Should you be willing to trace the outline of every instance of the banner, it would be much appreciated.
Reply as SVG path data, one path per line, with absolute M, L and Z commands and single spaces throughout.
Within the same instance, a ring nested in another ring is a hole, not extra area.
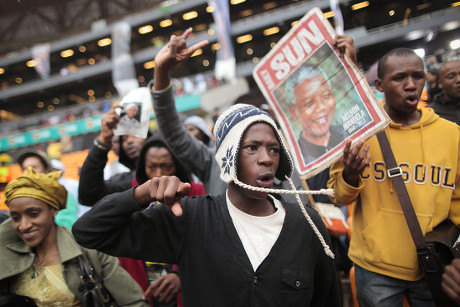
M 301 19 L 258 64 L 253 73 L 254 78 L 273 110 L 289 144 L 298 172 L 310 177 L 320 172 L 341 157 L 346 141 L 350 139 L 354 141 L 368 138 L 387 126 L 391 120 L 378 102 L 364 77 L 348 57 L 341 58 L 338 51 L 334 46 L 335 32 L 319 8 L 314 8 Z
M 344 23 L 340 7 L 339 2 L 339 0 L 329 0 L 332 13 L 333 11 L 334 13 L 334 17 L 333 15 L 334 20 L 335 30 L 339 35 L 343 35 L 344 33 Z
M 120 21 L 113 25 L 112 42 L 112 75 L 113 83 L 120 97 L 123 97 L 132 90 L 138 88 L 139 84 L 137 80 L 133 59 L 130 53 L 131 27 L 127 21 Z
M 31 50 L 33 60 L 35 61 L 35 65 L 34 67 L 38 74 L 42 79 L 46 79 L 49 77 L 50 73 L 50 44 L 48 43 L 43 43 L 45 44 L 41 44 L 33 46 Z
M 208 5 L 214 8 L 213 15 L 216 26 L 216 30 L 218 38 L 217 40 L 221 47 L 217 52 L 217 58 L 215 66 L 215 74 L 217 79 L 220 80 L 234 81 L 236 74 L 236 64 L 233 47 L 231 39 L 231 26 L 229 12 L 229 1 L 225 0 L 209 0 Z

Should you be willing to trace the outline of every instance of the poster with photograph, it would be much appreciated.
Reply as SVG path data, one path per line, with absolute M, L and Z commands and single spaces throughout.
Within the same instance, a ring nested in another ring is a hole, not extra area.
M 386 127 L 391 122 L 382 106 L 377 100 L 364 77 L 348 57 L 341 58 L 338 51 L 333 45 L 336 33 L 319 8 L 314 8 L 305 15 L 277 44 L 258 64 L 252 74 L 275 114 L 288 143 L 298 172 L 308 178 L 325 169 L 342 156 L 343 149 L 348 139 L 355 141 L 368 138 Z
M 119 116 L 119 121 L 117 127 L 114 131 L 114 135 L 129 135 L 142 138 L 146 138 L 147 136 L 149 125 L 149 119 L 152 107 L 152 102 L 151 95 L 148 88 L 142 87 L 131 91 L 124 97 L 120 103 L 122 107 L 116 109 Z

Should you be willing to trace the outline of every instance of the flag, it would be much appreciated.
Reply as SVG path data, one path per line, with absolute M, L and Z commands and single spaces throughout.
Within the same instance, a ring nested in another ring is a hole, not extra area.
M 49 77 L 50 71 L 50 45 L 49 43 L 45 43 L 43 44 L 39 44 L 32 47 L 31 51 L 33 60 L 35 61 L 35 69 L 41 78 L 46 79 Z
M 344 33 L 344 24 L 342 15 L 341 10 L 339 4 L 339 0 L 329 0 L 331 9 L 334 13 L 333 19 L 334 18 L 335 29 L 338 34 L 343 35 Z
M 133 59 L 130 53 L 131 27 L 127 21 L 121 21 L 114 24 L 112 32 L 112 75 L 113 83 L 120 97 L 123 97 L 131 91 L 139 87 L 139 84 L 137 80 Z
M 227 0 L 209 0 L 208 5 L 214 8 L 213 15 L 216 27 L 218 42 L 221 46 L 217 53 L 217 58 L 215 66 L 215 75 L 218 80 L 234 81 L 236 74 L 236 64 L 233 47 L 231 39 L 231 27 L 229 13 L 229 5 Z

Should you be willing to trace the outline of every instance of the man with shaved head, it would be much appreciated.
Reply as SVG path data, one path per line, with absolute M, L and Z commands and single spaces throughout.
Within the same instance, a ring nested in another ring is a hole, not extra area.
M 460 121 L 460 60 L 454 60 L 443 64 L 439 71 L 439 86 L 442 90 L 442 92 L 434 97 L 434 102 L 428 106 L 432 107 L 437 114 L 446 119 L 455 122 Z
M 342 159 L 331 166 L 328 187 L 334 189 L 333 203 L 340 205 L 348 205 L 354 202 L 353 217 L 353 229 L 348 256 L 354 262 L 356 294 L 360 307 L 402 306 L 404 295 L 410 306 L 436 307 L 417 257 L 417 252 L 391 177 L 388 172 L 384 157 L 376 135 L 365 141 L 361 140 L 353 144 L 349 139 L 345 146 Z M 384 93 L 385 100 L 384 109 L 392 121 L 384 131 L 389 141 L 400 171 L 398 175 L 402 177 L 420 226 L 424 236 L 448 217 L 460 228 L 460 152 L 460 127 L 436 114 L 433 109 L 420 107 L 419 102 L 426 80 L 423 60 L 410 48 L 397 48 L 390 51 L 378 61 L 378 78 L 375 82 L 376 89 Z

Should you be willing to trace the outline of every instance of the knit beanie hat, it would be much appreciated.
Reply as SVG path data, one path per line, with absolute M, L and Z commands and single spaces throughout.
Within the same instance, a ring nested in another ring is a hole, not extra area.
M 327 194 L 329 191 L 300 191 L 296 190 L 291 178 L 293 170 L 292 160 L 286 148 L 275 123 L 271 116 L 263 110 L 247 104 L 235 104 L 223 112 L 217 120 L 214 128 L 214 132 L 216 141 L 216 153 L 215 157 L 220 169 L 220 176 L 223 181 L 227 183 L 233 182 L 238 185 L 249 190 L 260 191 L 283 194 L 295 194 L 299 207 L 307 221 L 320 241 L 326 254 L 330 257 L 335 258 L 333 253 L 303 205 L 298 194 Z M 288 180 L 293 190 L 287 190 L 269 189 L 248 185 L 239 181 L 237 177 L 237 167 L 238 157 L 241 141 L 245 132 L 252 124 L 261 122 L 270 125 L 273 129 L 280 145 L 280 159 L 278 168 L 275 176 L 280 180 Z
M 210 146 L 211 141 L 212 137 L 210 130 L 208 128 L 206 123 L 204 119 L 198 116 L 194 115 L 187 117 L 184 122 L 184 126 L 191 125 L 192 125 L 198 128 L 204 134 L 206 138 L 205 145 Z
M 214 131 L 216 142 L 216 153 L 215 157 L 220 169 L 220 177 L 224 182 L 229 183 L 233 181 L 237 178 L 237 165 L 239 149 L 243 136 L 246 131 L 252 124 L 261 122 L 270 125 L 273 129 L 280 145 L 280 160 L 278 169 L 275 175 L 279 180 L 286 180 L 286 176 L 291 177 L 293 170 L 293 166 L 291 158 L 285 146 L 275 123 L 271 116 L 263 110 L 247 104 L 235 104 L 227 109 L 220 115 L 215 124 Z

